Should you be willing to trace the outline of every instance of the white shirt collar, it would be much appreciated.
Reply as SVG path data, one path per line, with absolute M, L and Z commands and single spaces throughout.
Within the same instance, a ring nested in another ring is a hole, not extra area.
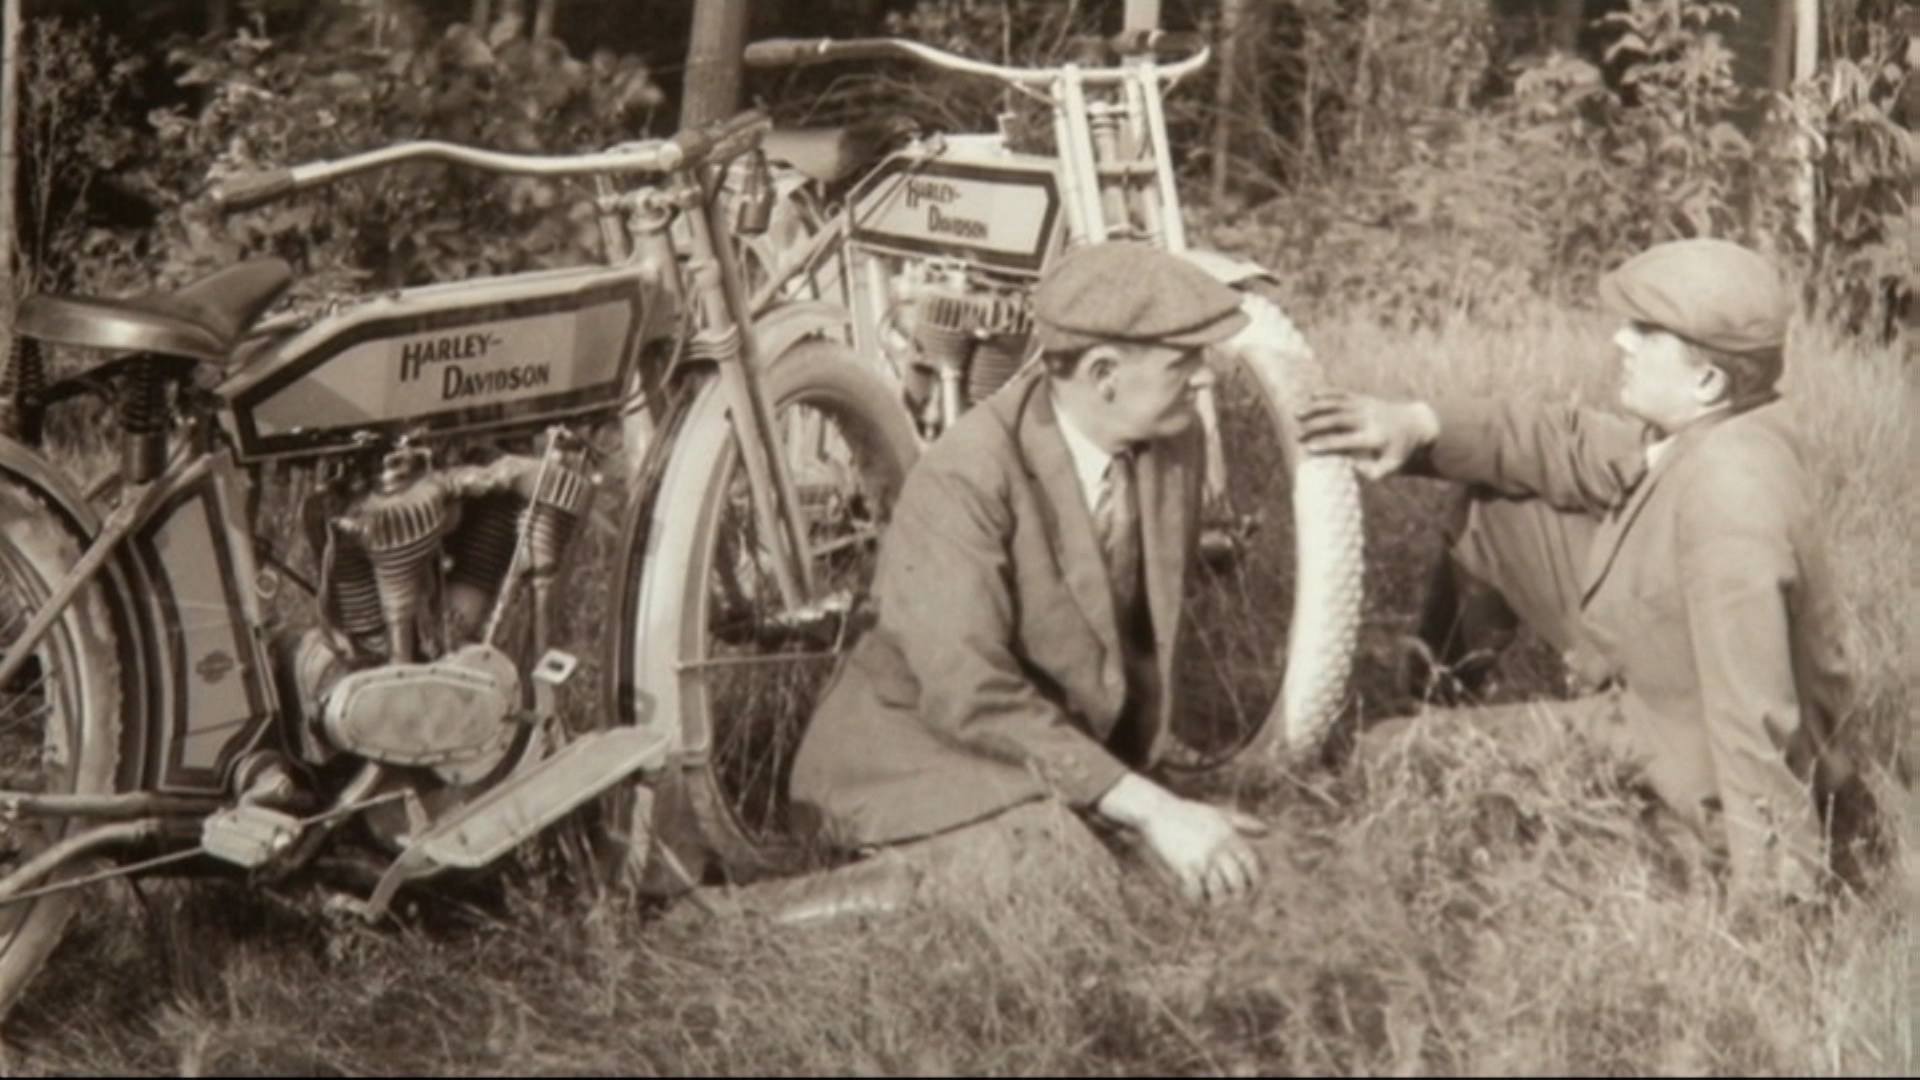
M 1674 444 L 1675 436 L 1669 435 L 1646 445 L 1644 449 L 1644 455 L 1649 472 L 1658 467 L 1661 461 L 1668 453 Z
M 1096 506 L 1114 455 L 1101 448 L 1078 427 L 1066 411 L 1060 407 L 1057 396 L 1054 400 L 1056 418 L 1070 457 L 1073 462 L 1077 479 L 1089 512 Z

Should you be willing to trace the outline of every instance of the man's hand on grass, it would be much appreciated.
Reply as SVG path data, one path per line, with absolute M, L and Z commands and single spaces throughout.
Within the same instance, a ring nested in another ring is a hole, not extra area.
M 1325 390 L 1314 394 L 1296 414 L 1301 426 L 1303 446 L 1311 454 L 1343 454 L 1355 459 L 1355 467 L 1366 477 L 1376 481 L 1401 469 L 1413 454 L 1439 437 L 1439 420 L 1431 407 L 1420 401 L 1393 401 L 1340 391 Z
M 1127 774 L 1101 798 L 1096 808 L 1103 816 L 1139 831 L 1149 850 L 1173 876 L 1182 893 L 1190 900 L 1214 903 L 1247 895 L 1258 883 L 1263 869 L 1246 837 L 1262 835 L 1268 830 L 1263 821 L 1239 811 L 1181 798 L 1137 774 Z

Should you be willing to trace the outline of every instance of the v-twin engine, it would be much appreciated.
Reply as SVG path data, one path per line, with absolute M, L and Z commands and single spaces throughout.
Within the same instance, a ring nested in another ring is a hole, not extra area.
M 563 428 L 553 428 L 539 455 L 501 454 L 484 463 L 437 467 L 428 448 L 403 444 L 383 454 L 371 478 L 342 480 L 311 499 L 305 511 L 310 541 L 320 553 L 322 624 L 301 638 L 292 666 L 306 719 L 300 739 L 304 756 L 319 763 L 343 752 L 396 765 L 428 767 L 449 783 L 468 784 L 488 774 L 508 751 L 521 703 L 521 672 L 498 643 L 523 583 L 531 597 L 524 634 L 528 657 L 542 655 L 550 632 L 551 592 L 577 524 L 594 496 L 583 442 Z

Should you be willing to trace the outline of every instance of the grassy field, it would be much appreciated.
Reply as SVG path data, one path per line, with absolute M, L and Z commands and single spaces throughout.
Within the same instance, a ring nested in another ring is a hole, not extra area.
M 556 863 L 529 859 L 502 883 L 415 895 L 397 926 L 372 929 L 327 914 L 315 899 L 277 900 L 221 884 L 103 892 L 5 1027 L 5 1071 L 27 1073 L 887 1073 L 1920 1074 L 1920 870 L 1909 856 L 1875 895 L 1806 917 L 1729 909 L 1639 823 L 1640 805 L 1584 756 L 1530 761 L 1467 729 L 1429 732 L 1422 762 L 1283 778 L 1245 769 L 1214 784 L 1277 823 L 1263 850 L 1270 878 L 1251 903 L 1218 911 L 1188 909 L 1135 873 L 1117 895 L 1074 881 L 1047 882 L 1003 909 L 927 913 L 783 930 L 682 905 L 660 910 L 570 885 Z M 1824 484 L 1866 707 L 1861 735 L 1881 763 L 1874 779 L 1917 838 L 1920 812 L 1893 775 L 1920 697 L 1918 506 L 1904 486 L 1919 456 L 1920 364 L 1803 332 L 1793 347 L 1789 390 Z M 1308 328 L 1335 382 L 1388 392 L 1495 391 L 1606 399 L 1610 374 L 1606 323 L 1544 310 L 1527 331 L 1497 336 L 1462 324 L 1411 336 L 1329 319 Z M 1369 606 L 1356 698 L 1363 720 L 1405 708 L 1388 683 L 1392 640 L 1410 627 L 1444 492 L 1432 482 L 1394 481 L 1368 488 Z M 1521 689 L 1552 677 L 1522 651 L 1509 677 Z

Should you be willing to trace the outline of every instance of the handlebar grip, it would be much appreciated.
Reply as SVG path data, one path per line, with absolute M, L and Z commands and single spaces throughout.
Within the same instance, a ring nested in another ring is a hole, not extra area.
M 241 174 L 228 178 L 212 196 L 217 207 L 224 211 L 235 211 L 259 205 L 281 197 L 293 191 L 296 186 L 291 168 L 280 167 L 260 172 Z
M 750 43 L 742 54 L 745 66 L 764 68 L 804 65 L 820 62 L 834 42 L 829 38 L 775 38 Z
M 842 39 L 824 38 L 804 39 L 770 39 L 750 44 L 743 55 L 745 65 L 755 67 L 802 66 L 850 60 L 900 59 L 914 55 L 893 39 L 881 38 Z
M 1210 45 L 1205 34 L 1187 31 L 1165 31 L 1148 27 L 1121 32 L 1108 39 L 1108 45 L 1116 53 L 1122 56 L 1144 54 L 1189 56 Z

